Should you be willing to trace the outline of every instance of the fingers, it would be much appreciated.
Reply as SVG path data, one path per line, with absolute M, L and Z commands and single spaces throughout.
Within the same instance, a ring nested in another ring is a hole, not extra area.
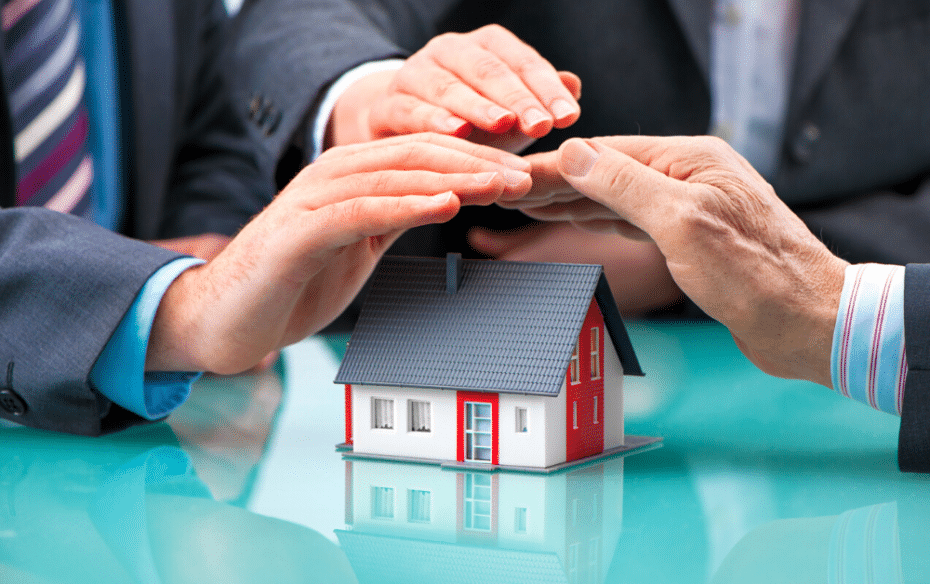
M 439 146 L 509 167 L 509 168 L 528 172 L 531 167 L 531 163 L 516 155 L 487 146 L 477 144 L 451 136 L 433 133 L 425 133 L 413 135 L 398 136 L 381 140 L 331 148 L 321 155 L 314 164 L 317 165 L 337 159 L 346 160 L 352 157 L 369 155 L 373 152 L 385 151 L 393 147 L 408 144 L 423 147 L 430 145 Z M 435 156 L 431 157 L 424 154 L 432 163 L 443 162 L 439 152 L 434 150 Z
M 463 130 L 458 121 L 463 119 L 483 131 L 502 133 L 516 125 L 522 133 L 535 139 L 546 134 L 554 127 L 563 128 L 575 122 L 581 113 L 576 98 L 581 93 L 578 77 L 566 72 L 559 72 L 533 49 L 501 26 L 491 25 L 470 33 L 441 35 L 432 40 L 397 72 L 393 86 L 394 93 L 411 96 L 434 107 L 428 108 L 420 107 L 411 100 L 393 100 L 391 113 L 384 107 L 373 108 L 376 123 L 383 127 L 427 129 L 460 135 Z M 403 117 L 414 113 L 419 117 L 415 120 Z M 385 118 L 392 115 L 398 117 L 385 124 Z
M 685 183 L 671 178 L 624 153 L 592 140 L 570 139 L 559 148 L 559 171 L 569 184 L 580 192 L 615 212 L 619 217 L 628 221 L 651 235 L 669 221 L 670 212 L 675 211 L 678 203 L 684 199 Z M 650 141 L 633 141 L 633 146 L 650 147 Z M 579 207 L 579 213 L 585 211 L 588 207 Z M 581 216 L 578 220 L 597 218 Z M 637 154 L 636 148 L 630 148 Z
M 450 192 L 429 196 L 411 195 L 395 197 L 358 197 L 327 206 L 311 214 L 312 219 L 305 227 L 308 236 L 306 242 L 308 249 L 338 249 L 361 241 L 369 237 L 379 237 L 423 225 L 448 221 L 458 212 L 460 205 L 458 198 Z

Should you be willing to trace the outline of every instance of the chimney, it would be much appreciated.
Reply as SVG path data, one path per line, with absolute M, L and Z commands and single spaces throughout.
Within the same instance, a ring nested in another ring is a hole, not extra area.
M 458 290 L 463 276 L 462 263 L 462 256 L 458 253 L 448 253 L 446 259 L 446 289 L 448 294 L 455 294 Z

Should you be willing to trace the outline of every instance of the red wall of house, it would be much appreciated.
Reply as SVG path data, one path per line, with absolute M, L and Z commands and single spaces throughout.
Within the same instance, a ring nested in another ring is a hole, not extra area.
M 352 421 L 352 394 L 351 396 L 352 386 L 349 384 L 345 384 L 345 444 L 353 444 Z
M 603 420 L 604 396 L 604 340 L 605 330 L 604 321 L 596 302 L 592 300 L 582 328 L 578 342 L 579 350 L 579 383 L 575 384 L 571 383 L 571 367 L 566 372 L 566 460 L 570 461 L 600 453 L 604 447 L 604 424 Z M 598 328 L 600 378 L 595 380 L 591 380 L 591 330 L 594 326 Z M 578 428 L 574 429 L 574 406 L 577 402 L 577 414 Z M 597 397 L 597 415 L 595 419 L 595 398 Z

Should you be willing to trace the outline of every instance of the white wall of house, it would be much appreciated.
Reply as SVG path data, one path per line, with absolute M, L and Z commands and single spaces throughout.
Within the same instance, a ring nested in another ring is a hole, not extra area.
M 392 387 L 352 385 L 353 451 L 362 453 L 444 460 L 456 460 L 456 392 L 448 390 L 414 389 Z M 430 414 L 431 430 L 427 432 L 409 431 L 409 400 L 426 401 L 430 403 Z M 394 427 L 390 429 L 372 428 L 373 398 L 393 400 L 394 412 Z
M 551 458 L 548 454 L 553 447 L 551 436 L 552 432 L 564 434 L 564 419 L 562 425 L 553 427 L 549 421 L 547 410 L 555 406 L 552 402 L 556 402 L 559 398 L 535 395 L 509 394 L 499 394 L 499 461 L 500 465 L 543 467 L 548 466 L 547 461 Z M 528 417 L 527 432 L 517 432 L 517 423 L 516 412 L 517 408 L 526 408 Z M 561 453 L 564 459 L 565 450 L 563 445 Z
M 566 385 L 563 374 L 563 381 L 557 397 L 546 398 L 546 425 L 547 431 L 545 437 L 546 458 L 542 466 L 546 467 L 565 462 L 566 458 L 567 440 L 566 432 L 567 398 Z
M 624 444 L 623 376 L 623 369 L 616 350 L 609 335 L 605 335 L 604 375 L 604 448 L 608 449 Z

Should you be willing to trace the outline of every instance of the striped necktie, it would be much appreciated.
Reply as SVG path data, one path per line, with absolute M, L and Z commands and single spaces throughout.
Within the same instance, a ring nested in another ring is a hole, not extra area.
M 17 170 L 16 205 L 42 206 L 56 211 L 81 215 L 89 213 L 93 163 L 87 147 L 88 131 L 88 114 L 84 103 L 85 67 L 80 52 L 81 24 L 71 0 L 3 0 L 2 21 L 4 52 L 3 63 L 7 78 L 9 104 L 14 135 L 14 148 Z

